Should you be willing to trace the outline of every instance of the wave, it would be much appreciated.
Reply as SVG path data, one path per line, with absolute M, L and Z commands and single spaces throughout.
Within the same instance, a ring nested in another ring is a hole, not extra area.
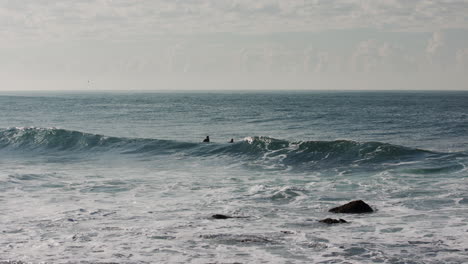
M 58 151 L 104 151 L 117 150 L 123 153 L 134 153 L 149 152 L 155 150 L 173 149 L 174 150 L 187 148 L 196 146 L 196 143 L 181 143 L 168 140 L 146 139 L 114 137 L 55 128 L 39 128 L 31 127 L 29 128 L 11 128 L 0 130 L 0 149 L 15 150 L 24 150 L 29 151 L 33 150 L 42 151 L 47 151 L 51 150 Z
M 232 144 L 224 143 L 212 143 L 208 144 L 183 142 L 169 140 L 134 138 L 114 137 L 55 128 L 10 128 L 0 130 L 0 151 L 28 151 L 51 152 L 51 153 L 71 151 L 75 152 L 98 153 L 113 151 L 122 154 L 161 155 L 180 154 L 197 157 L 214 156 L 228 156 L 248 160 L 254 165 L 258 163 L 270 165 L 274 168 L 281 167 L 296 166 L 317 167 L 355 164 L 372 163 L 380 163 L 392 161 L 407 161 L 426 157 L 437 153 L 425 150 L 377 142 L 360 142 L 348 140 L 322 141 L 304 141 L 294 142 L 266 137 L 248 137 L 243 140 Z

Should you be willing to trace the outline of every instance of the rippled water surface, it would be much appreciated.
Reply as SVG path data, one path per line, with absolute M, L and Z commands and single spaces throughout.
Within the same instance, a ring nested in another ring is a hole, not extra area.
M 307 93 L 128 93 L 76 94 L 69 93 L 1 94 L 0 100 L 0 261 L 13 261 L 59 263 L 323 263 L 466 263 L 468 259 L 468 92 L 313 92 Z M 350 215 L 328 213 L 330 208 L 358 199 L 366 200 L 376 212 L 370 214 Z M 350 223 L 327 225 L 317 221 L 328 217 L 342 218 Z M 212 214 L 224 214 L 235 218 L 220 220 L 211 218 Z M 207 134 L 212 143 L 200 143 Z

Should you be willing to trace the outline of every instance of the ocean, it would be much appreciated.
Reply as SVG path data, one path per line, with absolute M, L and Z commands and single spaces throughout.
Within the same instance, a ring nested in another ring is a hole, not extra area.
M 0 262 L 47 263 L 468 263 L 468 92 L 389 92 L 364 91 L 344 92 L 319 91 L 315 92 L 106 92 L 100 93 L 68 92 L 0 93 Z M 363 200 L 375 210 L 372 214 L 334 214 L 327 210 L 354 200 Z M 349 222 L 329 225 L 318 221 L 329 217 Z M 213 214 L 222 214 L 234 218 L 214 219 Z M 210 137 L 211 143 L 201 143 L 206 136 Z

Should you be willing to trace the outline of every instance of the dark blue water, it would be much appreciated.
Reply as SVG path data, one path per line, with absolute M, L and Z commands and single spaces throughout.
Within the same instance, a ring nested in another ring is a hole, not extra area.
M 3 213 L 0 222 L 2 228 L 1 255 L 4 260 L 43 261 L 56 263 L 113 261 L 121 263 L 144 263 L 165 262 L 186 263 L 227 262 L 354 263 L 463 263 L 468 257 L 468 247 L 464 235 L 468 230 L 467 166 L 468 162 L 468 92 L 396 92 L 156 93 L 51 93 L 5 93 L 0 96 L 0 209 Z M 327 212 L 329 208 L 356 199 L 364 199 L 377 211 L 369 215 L 333 215 Z M 327 217 L 346 218 L 351 224 L 328 226 L 316 221 Z M 244 217 L 218 222 L 209 217 L 215 212 Z M 209 134 L 212 143 L 200 143 Z

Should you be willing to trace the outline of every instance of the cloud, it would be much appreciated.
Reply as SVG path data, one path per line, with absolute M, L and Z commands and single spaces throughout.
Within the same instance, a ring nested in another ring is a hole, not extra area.
M 371 28 L 398 31 L 435 31 L 447 28 L 468 28 L 468 0 L 384 0 L 380 1 L 368 0 L 293 0 L 285 1 L 259 0 L 255 1 L 239 0 L 222 1 L 218 0 L 145 0 L 134 1 L 128 0 L 26 0 L 18 1 L 0 0 L 0 36 L 4 39 L 42 39 L 99 38 L 119 38 L 148 36 L 162 34 L 195 34 L 219 32 L 245 33 L 304 32 L 338 29 Z
M 317 55 L 317 63 L 315 67 L 315 72 L 318 73 L 326 72 L 328 68 L 330 60 L 330 56 L 328 52 L 319 52 Z
M 385 72 L 389 73 L 394 72 L 399 72 L 414 71 L 418 68 L 414 57 L 410 56 L 406 50 L 391 43 L 383 41 L 379 41 L 374 39 L 369 39 L 358 43 L 354 51 L 351 55 L 349 61 L 349 71 L 354 72 L 362 72 L 366 73 L 379 72 Z
M 443 48 L 445 44 L 445 39 L 443 33 L 439 31 L 435 32 L 434 32 L 431 38 L 430 40 L 429 38 L 428 44 L 426 49 L 427 53 L 432 54 L 430 55 L 436 54 L 439 50 Z
M 463 72 L 467 70 L 468 70 L 468 48 L 466 48 L 458 51 L 457 50 L 456 57 L 456 61 L 457 69 Z
M 443 31 L 435 31 L 429 39 L 427 43 L 426 51 L 427 61 L 427 65 L 423 65 L 422 67 L 433 71 L 442 71 L 440 70 L 446 71 L 450 66 L 453 67 L 453 55 L 454 51 L 451 51 L 447 43 L 447 39 Z
M 468 0 L 287 0 L 99 0 L 0 0 L 0 74 L 14 73 L 24 80 L 30 76 L 73 76 L 77 79 L 97 79 L 105 75 L 110 79 L 139 79 L 151 82 L 167 76 L 183 79 L 187 76 L 193 75 L 200 79 L 233 74 L 280 78 L 286 76 L 312 76 L 323 80 L 343 75 L 376 76 L 380 74 L 405 74 L 435 72 L 442 70 L 463 72 L 468 66 Z

